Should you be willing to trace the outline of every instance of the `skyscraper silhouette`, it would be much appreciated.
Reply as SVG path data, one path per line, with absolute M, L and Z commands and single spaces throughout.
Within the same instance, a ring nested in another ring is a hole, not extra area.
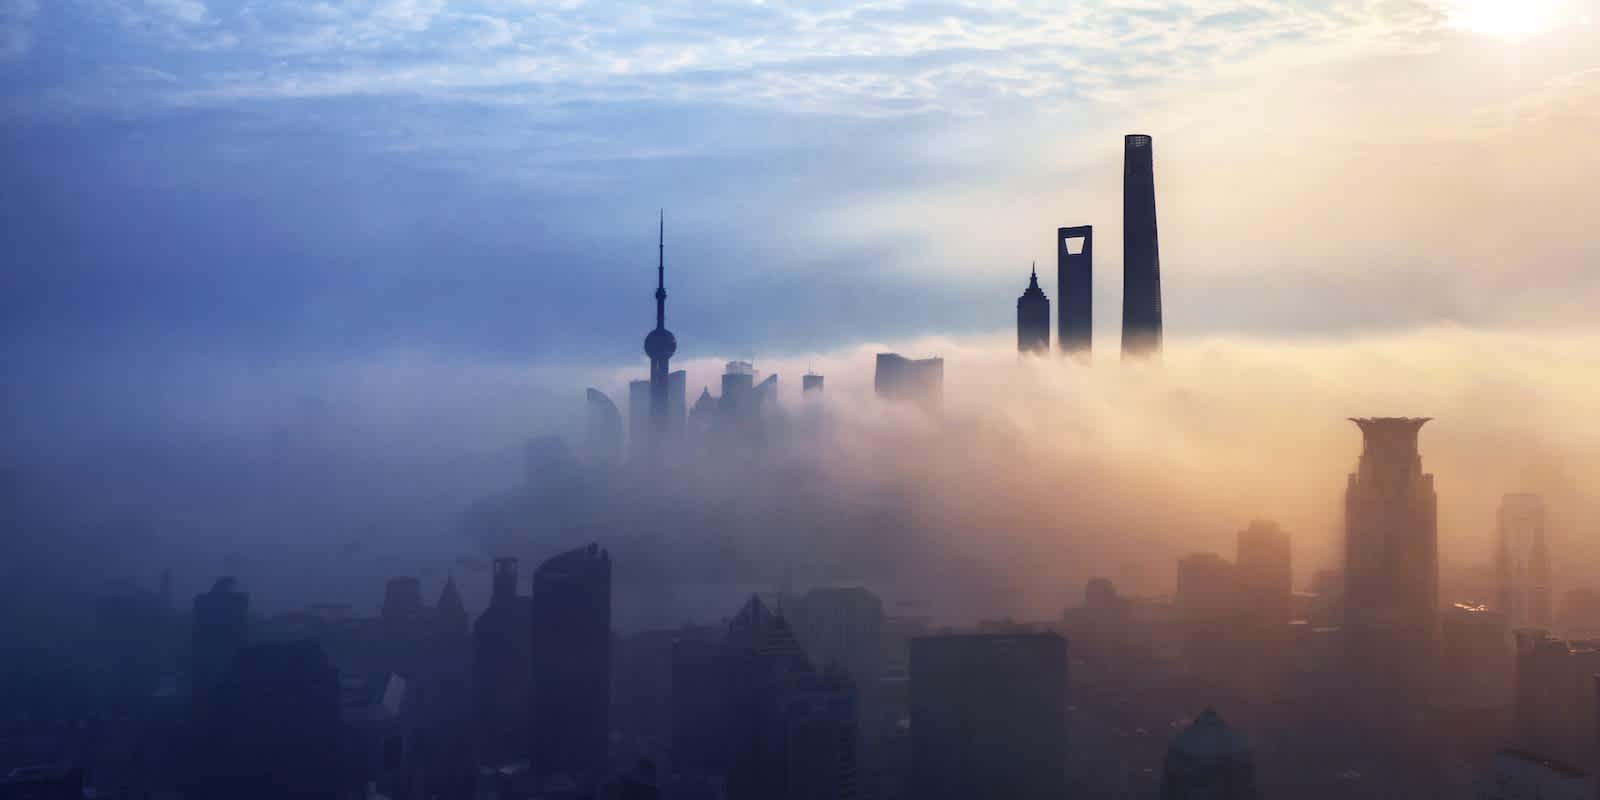
M 1162 346 L 1162 318 L 1157 223 L 1153 174 L 1152 140 L 1149 135 L 1131 134 L 1125 136 L 1123 233 L 1124 285 L 1122 328 L 1122 352 L 1124 356 L 1159 354 Z
M 561 554 L 543 562 L 532 578 L 532 742 L 530 764 L 539 784 L 563 774 L 583 786 L 593 786 L 607 771 L 611 667 L 611 564 L 608 553 L 593 543 Z
M 658 232 L 658 286 L 655 292 L 656 308 L 656 327 L 646 335 L 644 349 L 651 362 L 650 387 L 651 434 L 658 443 L 669 430 L 670 392 L 669 360 L 676 351 L 676 337 L 664 327 L 664 312 L 667 293 L 664 287 L 664 215 L 663 211 Z
M 1092 348 L 1092 279 L 1093 257 L 1092 226 L 1059 227 L 1057 239 L 1058 261 L 1058 349 L 1065 354 L 1089 355 Z
M 1018 352 L 1023 353 L 1043 353 L 1048 351 L 1050 343 L 1050 300 L 1038 286 L 1036 267 L 1030 275 L 1030 282 L 1024 293 L 1017 299 L 1017 322 Z
M 1496 561 L 1498 610 L 1506 615 L 1512 627 L 1549 628 L 1552 622 L 1549 557 L 1545 535 L 1546 513 L 1542 497 L 1536 494 L 1516 493 L 1504 495 L 1497 517 L 1497 540 Z
M 1401 694 L 1418 687 L 1429 667 L 1437 623 L 1438 601 L 1437 500 L 1432 474 L 1423 473 L 1418 447 L 1418 433 L 1429 418 L 1353 418 L 1364 434 L 1364 445 L 1357 471 L 1349 475 L 1346 499 L 1345 583 L 1345 635 L 1358 669 L 1383 677 L 1383 684 Z
M 1213 709 L 1208 708 L 1170 742 L 1163 765 L 1160 794 L 1161 800 L 1256 800 L 1254 759 L 1249 746 L 1223 722 Z

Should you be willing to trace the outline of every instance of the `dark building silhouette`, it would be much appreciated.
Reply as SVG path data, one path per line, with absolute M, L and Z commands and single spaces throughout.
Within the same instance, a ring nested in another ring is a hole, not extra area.
M 932 407 L 942 403 L 944 376 L 944 362 L 942 358 L 908 359 L 896 353 L 878 353 L 876 359 L 874 386 L 877 395 L 893 400 L 909 402 Z
M 778 400 L 778 375 L 774 373 L 769 375 L 759 384 L 755 388 L 755 395 L 758 410 L 767 411 L 775 410 Z
M 608 748 L 611 666 L 611 564 L 608 553 L 593 543 L 550 558 L 535 571 L 532 584 L 532 633 L 533 663 L 531 688 L 533 729 L 530 764 L 537 783 L 543 784 L 559 775 L 592 788 L 605 774 L 608 763 Z
M 380 614 L 381 619 L 390 622 L 414 621 L 423 616 L 425 607 L 423 602 L 420 582 L 418 578 L 410 576 L 401 576 L 390 579 L 387 583 Z
M 1513 628 L 1529 627 L 1549 629 L 1553 621 L 1549 555 L 1546 539 L 1546 511 L 1543 499 L 1538 494 L 1514 493 L 1504 495 L 1497 516 L 1496 575 L 1496 604 Z
M 1600 640 L 1562 640 L 1536 629 L 1516 630 L 1515 682 L 1513 737 L 1518 746 L 1546 757 L 1556 758 L 1593 771 L 1600 765 L 1595 740 L 1600 724 L 1597 714 L 1596 674 L 1600 674 Z
M 1214 710 L 1208 708 L 1170 742 L 1163 764 L 1160 800 L 1256 800 L 1256 792 L 1253 755 L 1244 741 L 1227 726 Z
M 1282 625 L 1290 621 L 1292 614 L 1292 570 L 1290 537 L 1277 523 L 1265 520 L 1255 520 L 1238 533 L 1235 565 L 1243 607 L 1249 619 L 1263 625 Z
M 771 611 L 754 596 L 731 621 L 721 642 L 688 637 L 673 643 L 672 712 L 674 762 L 684 775 L 725 779 L 729 800 L 765 800 L 769 798 L 854 798 L 857 794 L 857 740 L 858 714 L 854 684 L 837 671 L 815 669 L 782 614 Z
M 1063 797 L 1066 793 L 1067 664 L 1065 639 L 1053 633 L 924 636 L 912 640 L 910 660 L 910 723 L 912 742 L 911 796 L 923 800 L 951 800 L 981 797 L 996 800 Z
M 436 621 L 442 634 L 447 637 L 464 637 L 469 633 L 470 621 L 458 588 L 452 574 L 447 576 L 436 606 Z
M 195 796 L 204 800 L 273 800 L 292 798 L 335 800 L 341 788 L 341 756 L 344 744 L 341 711 L 341 688 L 338 674 L 318 644 L 309 640 L 255 645 L 241 649 L 213 693 L 201 726 L 203 733 Z
M 210 694 L 233 662 L 236 653 L 247 644 L 249 631 L 249 594 L 236 591 L 233 577 L 222 577 L 217 580 L 209 591 L 194 597 L 189 670 L 192 696 L 198 700 Z
M 1385 676 L 1385 684 L 1400 693 L 1413 693 L 1426 678 L 1436 637 L 1438 599 L 1437 498 L 1432 474 L 1423 473 L 1417 435 L 1429 418 L 1353 418 L 1363 432 L 1364 444 L 1357 471 L 1349 475 L 1346 497 L 1345 584 L 1345 634 L 1353 656 L 1372 673 Z
M 726 420 L 754 414 L 758 403 L 754 395 L 754 381 L 755 371 L 753 365 L 747 361 L 727 361 L 721 380 L 721 394 L 718 399 L 718 411 Z
M 84 774 L 82 769 L 55 765 L 46 765 L 11 769 L 0 773 L 0 800 L 82 800 L 84 796 Z
M 1036 267 L 1031 271 L 1029 285 L 1017 301 L 1017 322 L 1018 352 L 1023 353 L 1042 353 L 1048 351 L 1050 343 L 1050 301 L 1038 285 Z
M 530 599 L 517 593 L 518 573 L 517 558 L 494 559 L 492 592 L 489 605 L 479 616 L 473 627 L 473 664 L 472 691 L 476 722 L 475 733 L 480 761 L 491 766 L 524 758 L 531 735 L 529 720 L 531 706 L 530 683 L 532 676 L 532 641 L 529 635 L 532 620 Z
M 637 461 L 647 458 L 651 441 L 650 432 L 651 419 L 650 414 L 651 397 L 649 379 L 630 381 L 628 387 L 628 423 L 629 445 L 631 457 Z
M 604 466 L 614 465 L 622 459 L 623 430 L 620 412 L 616 405 L 605 393 L 590 387 L 586 392 L 586 417 L 585 446 L 587 459 L 591 465 Z
M 1088 355 L 1092 348 L 1093 227 L 1087 226 L 1059 227 L 1057 238 L 1058 262 L 1058 322 L 1057 327 L 1058 349 L 1065 354 Z
M 1158 354 L 1162 347 L 1162 315 L 1157 221 L 1153 172 L 1152 140 L 1149 135 L 1131 134 L 1125 136 L 1123 233 L 1124 287 L 1122 318 L 1122 352 L 1125 357 Z
M 808 395 L 813 392 L 821 394 L 824 388 L 824 375 L 809 373 L 802 376 L 802 389 L 803 395 Z
M 655 292 L 656 308 L 656 327 L 647 334 L 643 347 L 650 360 L 650 404 L 651 434 L 658 439 L 663 439 L 670 429 L 671 400 L 669 359 L 675 354 L 677 345 L 675 337 L 664 325 L 665 304 L 667 293 L 664 287 L 664 216 L 663 212 L 658 233 L 658 286 Z

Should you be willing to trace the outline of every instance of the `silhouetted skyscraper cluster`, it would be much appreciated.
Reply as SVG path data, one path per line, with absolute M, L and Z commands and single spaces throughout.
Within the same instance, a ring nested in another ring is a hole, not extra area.
M 1154 356 L 1161 351 L 1163 330 L 1152 138 L 1146 134 L 1129 134 L 1124 141 L 1123 222 L 1123 263 L 1122 356 Z M 1062 354 L 1087 357 L 1092 353 L 1093 327 L 1093 225 L 1060 227 L 1056 234 L 1057 268 L 1057 347 Z M 1033 353 L 1049 350 L 1049 300 L 1037 286 L 1036 277 L 1030 277 L 1030 285 L 1018 301 L 1018 352 Z

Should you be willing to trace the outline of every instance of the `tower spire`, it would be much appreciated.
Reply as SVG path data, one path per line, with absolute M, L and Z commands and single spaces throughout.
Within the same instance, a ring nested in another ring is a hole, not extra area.
M 664 207 L 660 212 L 658 232 L 658 287 L 655 293 L 657 309 L 657 322 L 656 327 L 659 329 L 664 328 L 664 304 L 667 295 L 664 286 Z

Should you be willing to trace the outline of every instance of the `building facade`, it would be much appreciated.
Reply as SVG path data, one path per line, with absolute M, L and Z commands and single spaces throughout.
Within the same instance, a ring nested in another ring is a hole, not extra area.
M 1124 140 L 1123 268 L 1122 356 L 1145 356 L 1159 354 L 1162 348 L 1163 326 L 1156 207 L 1153 174 L 1153 143 L 1150 135 L 1130 134 Z
M 608 768 L 611 664 L 611 563 L 606 550 L 592 544 L 551 557 L 533 575 L 531 604 L 532 628 L 531 735 L 530 767 L 539 784 L 562 775 L 582 786 L 596 786 Z
M 1036 354 L 1048 352 L 1050 344 L 1050 301 L 1039 286 L 1035 267 L 1031 274 L 1029 285 L 1017 301 L 1017 332 L 1019 353 L 1032 353 Z
M 1059 350 L 1065 354 L 1088 356 L 1092 348 L 1093 227 L 1085 225 L 1059 228 L 1057 234 L 1058 274 L 1058 306 L 1057 337 Z
M 910 658 L 911 796 L 924 800 L 950 800 L 980 797 L 996 800 L 1065 796 L 1067 684 L 1066 640 L 1054 633 L 942 635 L 913 639 Z

